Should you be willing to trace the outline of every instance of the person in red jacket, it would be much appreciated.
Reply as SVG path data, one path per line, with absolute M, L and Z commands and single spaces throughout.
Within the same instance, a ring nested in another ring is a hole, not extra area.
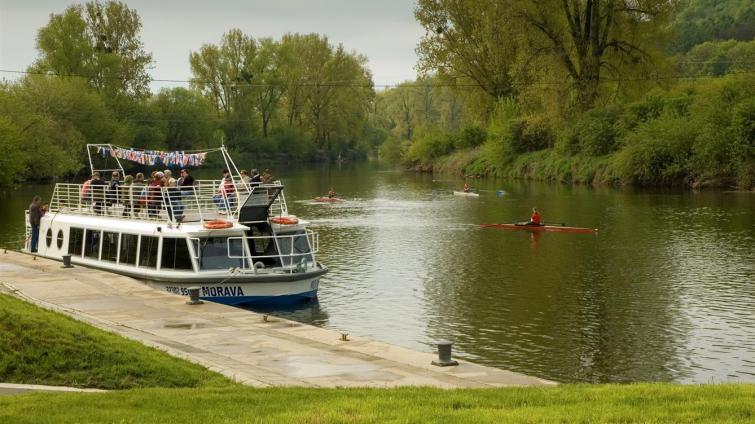
M 541 216 L 538 210 L 534 207 L 532 208 L 533 212 L 531 216 L 530 221 L 528 221 L 527 225 L 540 226 L 541 224 Z

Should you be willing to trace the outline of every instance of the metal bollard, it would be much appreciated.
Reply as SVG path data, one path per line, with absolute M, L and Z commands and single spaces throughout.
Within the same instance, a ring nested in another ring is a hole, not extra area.
M 439 361 L 432 361 L 432 365 L 444 367 L 447 366 L 454 366 L 458 365 L 458 361 L 452 360 L 452 355 L 451 355 L 453 343 L 449 341 L 445 340 L 441 340 L 437 342 Z
M 62 255 L 63 264 L 62 268 L 73 268 L 73 267 L 71 263 L 71 255 Z
M 186 300 L 186 304 L 193 305 L 201 304 L 205 303 L 203 301 L 199 299 L 199 295 L 200 287 L 190 287 L 189 289 L 188 287 L 189 297 L 190 298 L 187 302 Z

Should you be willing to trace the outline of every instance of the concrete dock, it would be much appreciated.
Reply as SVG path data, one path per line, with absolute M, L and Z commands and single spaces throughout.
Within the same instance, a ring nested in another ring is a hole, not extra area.
M 512 372 L 460 361 L 458 366 L 437 367 L 430 364 L 438 355 L 412 350 L 360 337 L 350 336 L 348 341 L 343 341 L 339 332 L 273 317 L 265 321 L 262 314 L 209 302 L 199 305 L 186 305 L 187 298 L 156 290 L 135 279 L 81 266 L 63 270 L 60 262 L 10 251 L 0 254 L 0 292 L 8 293 L 45 308 L 53 310 L 100 328 L 160 349 L 170 354 L 204 366 L 235 380 L 254 387 L 285 386 L 318 387 L 374 387 L 425 386 L 456 388 L 553 385 L 553 382 Z

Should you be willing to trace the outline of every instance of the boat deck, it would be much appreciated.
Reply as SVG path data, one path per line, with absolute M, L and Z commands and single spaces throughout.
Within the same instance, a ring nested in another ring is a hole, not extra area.
M 219 304 L 186 305 L 186 298 L 156 290 L 132 278 L 79 266 L 62 270 L 60 262 L 9 251 L 0 255 L 0 291 L 11 294 L 43 307 L 66 314 L 84 322 L 138 341 L 199 364 L 250 386 L 359 387 L 429 386 L 449 388 L 554 385 L 550 381 L 462 361 L 459 366 L 439 367 L 430 364 L 438 356 L 350 335 L 348 341 L 342 341 L 340 332 L 272 317 L 266 321 L 261 314 Z

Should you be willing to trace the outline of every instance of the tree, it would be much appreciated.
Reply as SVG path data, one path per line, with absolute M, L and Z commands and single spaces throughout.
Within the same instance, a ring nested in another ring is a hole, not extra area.
M 171 89 L 163 89 L 155 98 L 153 104 L 160 119 L 164 121 L 165 145 L 170 150 L 187 150 L 208 147 L 212 139 L 212 134 L 217 128 L 217 123 L 212 112 L 212 107 L 209 103 L 201 94 L 194 91 L 179 87 Z
M 139 35 L 141 28 L 141 21 L 136 11 L 117 1 L 109 1 L 105 3 L 95 1 L 80 5 L 69 6 L 61 15 L 51 15 L 49 23 L 38 31 L 37 46 L 41 56 L 32 68 L 36 71 L 51 72 L 62 75 L 75 75 L 84 77 L 94 87 L 108 96 L 118 96 L 123 95 L 136 99 L 142 99 L 148 96 L 150 79 L 147 70 L 152 62 L 152 55 L 145 51 Z
M 585 110 L 594 105 L 599 93 L 599 86 L 607 72 L 616 80 L 627 76 L 627 71 L 634 63 L 652 65 L 656 59 L 659 46 L 658 39 L 662 38 L 670 14 L 676 1 L 637 0 L 587 0 L 583 1 L 551 0 L 519 1 L 516 15 L 534 30 L 532 54 L 548 53 L 559 63 L 571 80 L 578 109 Z
M 510 2 L 497 0 L 419 0 L 415 12 L 416 19 L 425 29 L 425 34 L 421 39 L 416 51 L 419 57 L 418 68 L 423 74 L 436 73 L 446 81 L 453 82 L 459 77 L 463 77 L 479 85 L 480 89 L 489 96 L 491 106 L 497 100 L 512 95 L 515 90 L 512 76 L 515 61 L 520 48 L 517 33 L 516 22 L 512 20 Z
M 277 108 L 281 98 L 285 92 L 285 88 L 281 67 L 288 65 L 288 61 L 284 62 L 285 57 L 281 56 L 281 49 L 280 44 L 275 42 L 270 38 L 266 38 L 259 41 L 259 48 L 252 63 L 252 71 L 255 78 L 254 91 L 256 107 L 261 117 L 263 136 L 267 138 L 270 122 Z

